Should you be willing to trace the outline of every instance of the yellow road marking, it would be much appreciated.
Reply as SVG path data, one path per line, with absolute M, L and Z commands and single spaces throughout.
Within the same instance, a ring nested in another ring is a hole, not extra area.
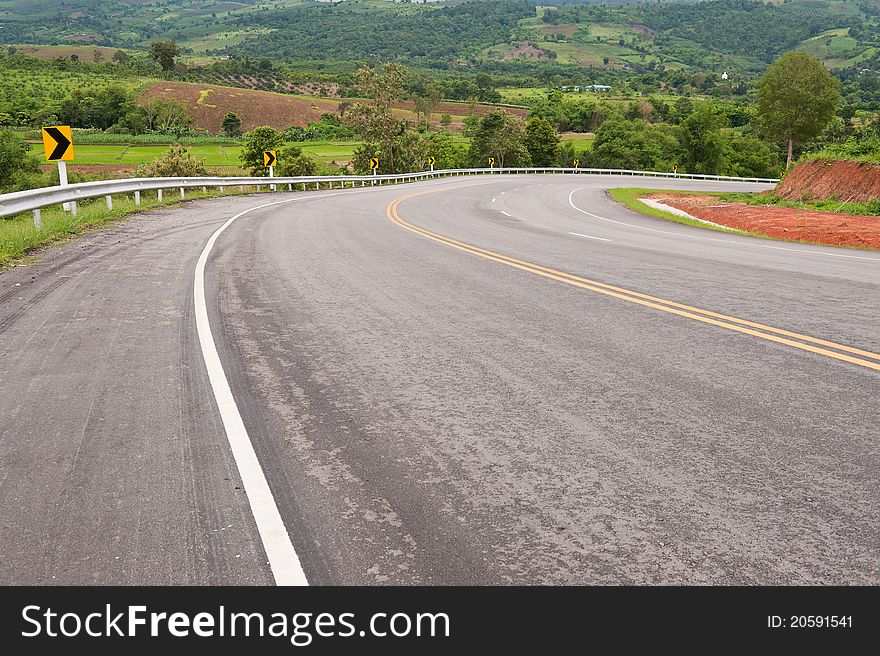
M 410 231 L 447 246 L 544 277 L 602 294 L 662 311 L 796 348 L 879 371 L 880 362 L 874 362 L 853 356 L 857 355 L 880 361 L 880 354 L 726 315 L 702 309 L 585 278 L 514 258 L 441 235 L 409 223 L 399 216 L 398 207 L 403 201 L 416 197 L 446 190 L 431 190 L 402 196 L 391 202 L 386 209 L 387 217 L 394 223 Z M 820 347 L 829 347 L 845 353 L 840 353 Z

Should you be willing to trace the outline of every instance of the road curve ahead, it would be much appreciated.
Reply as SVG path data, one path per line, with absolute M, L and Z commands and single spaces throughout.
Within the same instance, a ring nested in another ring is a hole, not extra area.
M 144 215 L 48 252 L 39 264 L 0 274 L 0 583 L 257 584 L 308 582 L 312 584 L 880 584 L 880 462 L 877 427 L 880 423 L 880 254 L 754 239 L 659 221 L 618 207 L 604 195 L 608 186 L 758 189 L 742 184 L 583 176 L 493 176 L 399 186 L 201 201 Z

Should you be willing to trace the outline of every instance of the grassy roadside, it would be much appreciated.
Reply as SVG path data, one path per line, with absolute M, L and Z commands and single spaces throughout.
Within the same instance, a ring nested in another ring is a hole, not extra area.
M 838 214 L 847 214 L 857 216 L 873 216 L 880 215 L 880 199 L 875 199 L 868 202 L 841 202 L 838 198 L 819 199 L 808 202 L 787 200 L 772 193 L 759 194 L 735 192 L 717 194 L 719 199 L 730 202 L 736 202 L 756 206 L 772 206 L 814 211 L 832 212 Z
M 672 222 L 695 226 L 700 228 L 776 241 L 801 244 L 847 248 L 858 250 L 878 250 L 871 247 L 849 244 L 845 245 L 804 239 L 791 239 L 769 235 L 762 233 L 745 231 L 704 223 L 653 208 L 642 203 L 639 199 L 654 193 L 680 193 L 689 195 L 704 194 L 719 196 L 725 195 L 714 192 L 703 192 L 679 191 L 664 189 L 619 188 L 608 190 L 610 197 L 617 202 L 638 213 Z
M 42 212 L 42 229 L 36 230 L 31 212 L 0 220 L 0 271 L 20 263 L 39 249 L 86 233 L 102 226 L 146 210 L 174 205 L 202 198 L 259 193 L 266 193 L 268 189 L 259 192 L 252 188 L 247 191 L 207 191 L 187 190 L 187 197 L 183 200 L 176 196 L 168 198 L 174 190 L 166 190 L 165 198 L 159 202 L 156 192 L 142 192 L 140 206 L 135 205 L 133 197 L 126 195 L 113 195 L 113 210 L 108 210 L 104 198 L 80 202 L 76 217 L 58 207 L 44 208 Z
M 668 221 L 702 228 L 722 232 L 764 238 L 770 238 L 765 235 L 758 233 L 753 233 L 705 223 L 651 207 L 641 202 L 640 199 L 655 193 L 682 193 L 693 194 L 699 192 L 691 192 L 637 188 L 612 188 L 607 191 L 611 198 L 629 209 L 639 213 Z

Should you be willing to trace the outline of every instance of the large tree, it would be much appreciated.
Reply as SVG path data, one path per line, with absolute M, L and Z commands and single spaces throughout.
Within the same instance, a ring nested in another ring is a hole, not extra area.
M 181 53 L 179 46 L 171 39 L 166 41 L 155 41 L 151 43 L 150 53 L 150 57 L 158 62 L 164 72 L 169 73 L 174 69 L 175 60 Z
M 758 82 L 758 101 L 756 127 L 765 138 L 772 140 L 784 140 L 787 144 L 787 168 L 792 162 L 794 146 L 817 136 L 833 117 L 839 98 L 839 83 L 823 66 L 820 62 L 805 52 L 790 52 L 783 55 L 769 66 Z
M 530 155 L 533 166 L 555 166 L 560 146 L 560 139 L 553 125 L 547 119 L 532 117 L 526 123 L 523 142 Z
M 476 166 L 487 166 L 488 157 L 493 157 L 497 167 L 510 166 L 514 167 L 531 165 L 531 157 L 523 141 L 524 133 L 524 124 L 521 119 L 503 110 L 493 110 L 482 117 L 474 134 L 470 147 L 469 156 L 472 164 Z
M 345 123 L 359 132 L 367 142 L 367 146 L 379 156 L 381 171 L 396 172 L 394 143 L 406 132 L 406 123 L 394 115 L 392 110 L 393 104 L 404 97 L 404 84 L 408 75 L 407 68 L 397 64 L 385 64 L 381 70 L 370 67 L 363 67 L 356 72 L 353 82 L 354 87 L 362 97 L 368 98 L 369 102 L 357 102 L 348 107 L 343 118 Z

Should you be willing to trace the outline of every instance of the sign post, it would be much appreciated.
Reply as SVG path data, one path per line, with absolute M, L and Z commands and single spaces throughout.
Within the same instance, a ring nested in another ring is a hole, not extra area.
M 488 157 L 488 162 L 490 170 L 490 174 L 491 173 L 493 168 L 494 168 L 495 158 L 493 157 Z
M 370 167 L 373 173 L 374 178 L 378 174 L 379 162 L 379 157 L 371 157 L 370 160 Z M 373 186 L 375 185 L 375 181 L 373 181 Z
M 68 181 L 66 160 L 74 160 L 72 133 L 70 126 L 50 126 L 42 128 L 43 141 L 46 160 L 57 162 L 60 186 L 68 186 Z M 77 208 L 75 201 L 63 203 L 63 211 L 71 211 L 75 216 Z
M 580 163 L 578 159 L 574 159 L 573 161 L 573 165 L 576 170 L 579 166 L 579 162 Z
M 434 171 L 434 167 L 436 163 L 436 157 L 434 156 L 429 156 L 428 158 L 428 162 L 430 166 L 430 170 L 433 172 Z
M 277 162 L 277 154 L 275 150 L 272 150 L 263 152 L 264 162 L 264 166 L 268 167 L 269 171 L 269 177 L 272 178 L 274 177 L 274 168 Z M 270 188 L 274 192 L 276 189 L 276 185 L 271 183 Z

